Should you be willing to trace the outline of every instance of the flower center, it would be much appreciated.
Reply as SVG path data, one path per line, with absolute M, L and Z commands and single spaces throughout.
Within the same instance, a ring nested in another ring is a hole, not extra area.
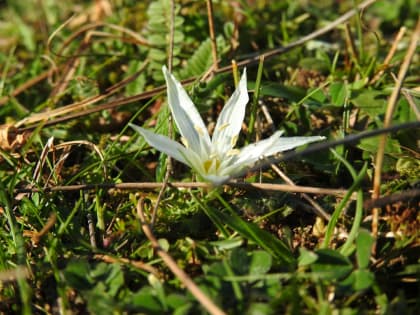
M 218 157 L 216 156 L 214 156 L 209 159 L 205 161 L 204 161 L 203 165 L 204 169 L 207 174 L 216 174 L 219 168 L 221 163 Z

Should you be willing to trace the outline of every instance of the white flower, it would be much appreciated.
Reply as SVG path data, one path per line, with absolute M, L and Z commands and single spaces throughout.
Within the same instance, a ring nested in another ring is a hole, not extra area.
M 260 158 L 273 155 L 279 152 L 289 150 L 308 143 L 325 139 L 321 136 L 303 137 L 281 137 L 283 131 L 277 131 L 269 138 L 246 146 L 240 149 L 235 149 L 235 147 L 245 114 L 246 105 L 249 99 L 247 89 L 246 69 L 244 72 L 237 88 L 222 110 L 216 124 L 212 138 L 211 138 L 203 121 L 193 103 L 182 86 L 164 66 L 163 71 L 167 85 L 168 103 L 175 122 L 181 135 L 181 141 L 183 145 L 165 136 L 154 133 L 136 125 L 130 124 L 130 126 L 140 133 L 151 146 L 158 150 L 191 167 L 203 180 L 208 181 L 215 185 L 220 185 L 231 177 L 237 175 L 247 167 L 256 163 Z

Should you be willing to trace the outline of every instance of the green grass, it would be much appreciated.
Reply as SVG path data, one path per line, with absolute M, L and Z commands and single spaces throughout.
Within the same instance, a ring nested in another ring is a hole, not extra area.
M 247 68 L 250 99 L 239 145 L 270 136 L 276 130 L 285 130 L 285 136 L 323 135 L 332 141 L 383 128 L 388 102 L 416 28 L 418 16 L 414 0 L 379 1 L 320 36 L 289 49 L 289 45 L 336 20 L 358 4 L 353 1 L 237 1 L 238 8 L 224 1 L 214 1 L 214 28 L 218 50 L 219 70 L 205 80 L 199 80 L 213 64 L 206 1 L 177 1 L 172 13 L 170 0 L 146 1 L 33 1 L 0 3 L 0 208 L 0 314 L 206 314 L 205 308 L 158 253 L 164 249 L 208 298 L 227 314 L 415 314 L 419 307 L 419 258 L 419 125 L 390 133 L 384 150 L 378 232 L 372 231 L 372 207 L 371 196 L 379 137 L 369 137 L 283 161 L 279 158 L 274 163 L 298 185 L 347 191 L 339 196 L 317 193 L 309 195 L 332 219 L 319 218 L 303 194 L 255 188 L 252 183 L 284 184 L 280 175 L 267 165 L 249 172 L 239 181 L 250 184 L 239 186 L 178 188 L 169 185 L 159 197 L 160 188 L 120 188 L 111 184 L 164 182 L 168 160 L 153 149 L 127 125 L 131 122 L 179 138 L 176 130 L 169 123 L 162 67 L 171 61 L 175 77 L 188 82 L 187 88 L 205 121 L 212 125 L 234 88 L 234 72 L 229 67 L 233 60 Z M 419 120 L 419 56 L 411 59 L 392 118 L 392 126 Z M 161 247 L 154 247 L 143 231 L 136 208 L 140 199 L 144 197 L 147 220 L 157 205 L 153 232 Z M 174 160 L 168 182 L 195 182 L 195 173 Z M 406 28 L 388 65 L 383 64 L 401 27 Z M 79 184 L 99 184 L 88 188 L 64 189 Z M 263 63 L 258 56 L 268 52 Z M 283 45 L 286 49 L 270 54 Z M 75 108 L 65 107 L 86 102 Z

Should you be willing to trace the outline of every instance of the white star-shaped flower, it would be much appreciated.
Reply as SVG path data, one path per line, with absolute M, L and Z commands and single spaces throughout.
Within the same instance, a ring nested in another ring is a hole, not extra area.
M 204 123 L 192 101 L 182 86 L 164 66 L 163 71 L 167 86 L 168 103 L 175 122 L 181 135 L 181 144 L 165 136 L 157 134 L 141 127 L 131 124 L 129 125 L 142 135 L 149 144 L 156 149 L 189 166 L 197 173 L 202 180 L 210 182 L 214 185 L 220 185 L 228 179 L 237 175 L 247 167 L 254 165 L 259 159 L 309 143 L 325 139 L 321 136 L 303 137 L 281 137 L 283 131 L 278 131 L 268 138 L 246 146 L 240 149 L 235 149 L 235 147 L 245 114 L 245 109 L 249 99 L 247 89 L 246 69 L 244 71 L 237 88 L 222 110 L 216 124 L 212 138 L 210 136 Z

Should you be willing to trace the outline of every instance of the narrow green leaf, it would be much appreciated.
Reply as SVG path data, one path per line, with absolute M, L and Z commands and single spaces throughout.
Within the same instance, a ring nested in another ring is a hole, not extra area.
M 330 85 L 330 90 L 331 101 L 333 105 L 338 106 L 343 106 L 347 97 L 347 87 L 345 83 L 339 82 L 335 82 Z
M 343 278 L 349 274 L 353 270 L 353 266 L 351 262 L 348 258 L 336 251 L 331 249 L 321 249 L 314 252 L 318 255 L 318 259 L 311 266 L 312 271 L 319 277 L 326 280 L 338 280 Z
M 229 216 L 225 213 L 221 212 L 215 213 L 213 209 L 209 208 L 208 211 L 212 213 L 213 216 L 217 216 L 221 221 L 244 237 L 254 242 L 273 256 L 277 258 L 280 262 L 293 266 L 295 263 L 295 259 L 288 246 L 279 239 L 275 238 L 272 234 L 260 229 L 257 225 L 247 222 L 243 220 L 237 215 L 232 212 Z
M 368 267 L 371 254 L 371 251 L 374 240 L 369 231 L 368 231 L 364 229 L 360 229 L 356 240 L 356 254 L 358 266 L 360 268 L 366 268 Z

